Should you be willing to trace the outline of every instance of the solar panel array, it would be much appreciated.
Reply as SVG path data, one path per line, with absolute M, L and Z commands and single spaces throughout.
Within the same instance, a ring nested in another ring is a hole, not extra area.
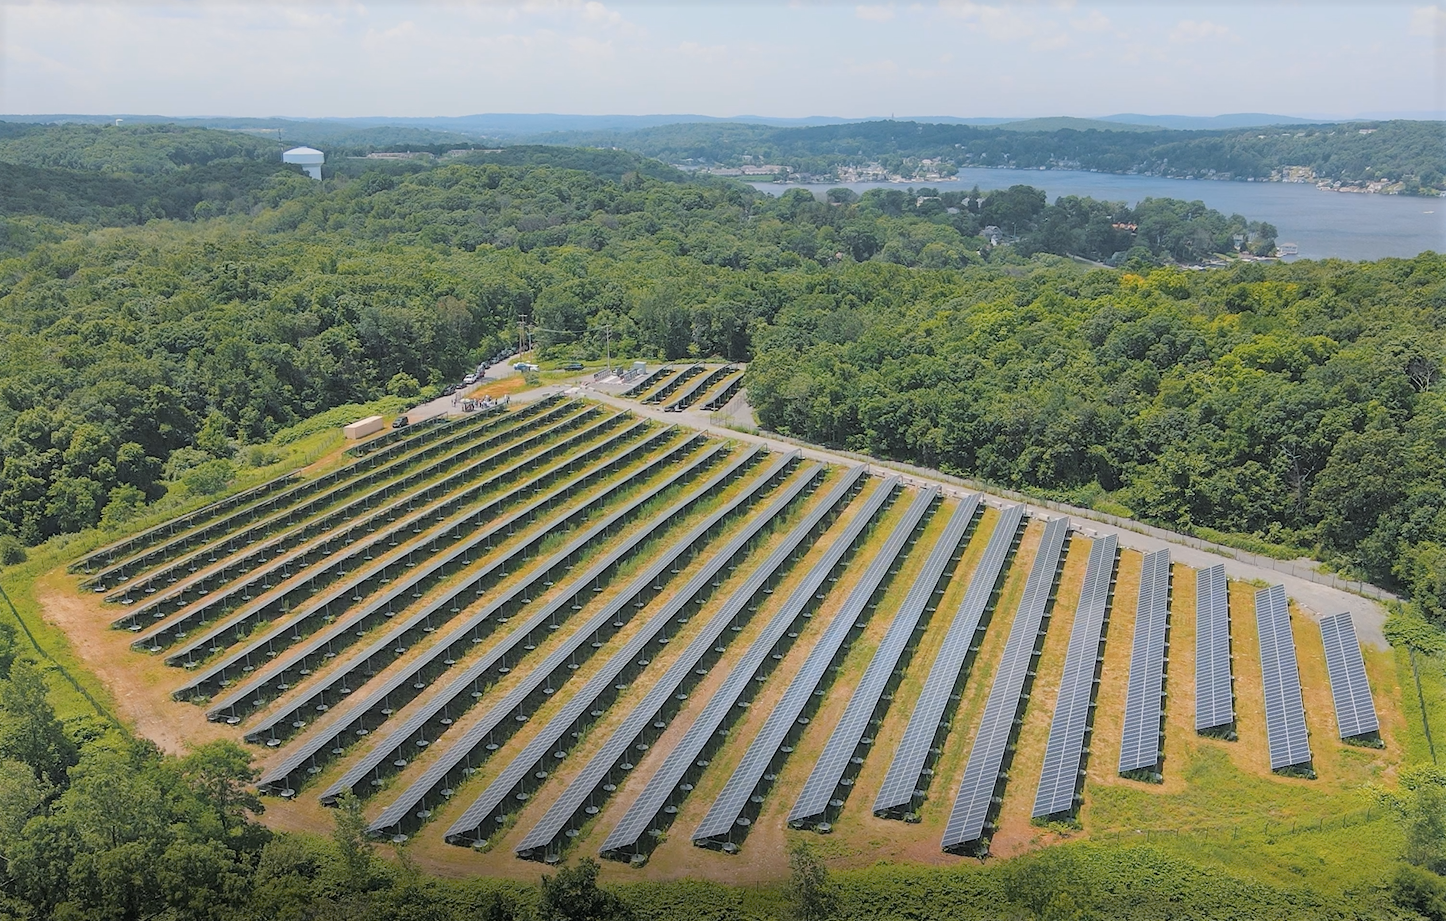
M 1257 591 L 1255 599 L 1271 769 L 1277 771 L 1308 765 L 1312 759 L 1304 713 L 1301 687 L 1286 595 L 1282 584 Z
M 1320 626 L 1339 733 L 1342 740 L 1370 735 L 1379 731 L 1379 723 L 1365 669 L 1365 664 L 1352 617 L 1348 612 L 1321 618 Z
M 1078 802 L 1077 795 L 1084 772 L 1085 743 L 1090 730 L 1103 653 L 1104 631 L 1118 560 L 1118 540 L 1114 534 L 1093 540 L 1073 624 L 1032 814 L 1036 818 L 1072 813 Z
M 582 624 L 553 651 L 527 671 L 520 682 L 498 700 L 482 717 L 470 719 L 444 752 L 427 763 L 419 775 L 368 825 L 372 833 L 399 830 L 410 817 L 426 818 L 435 804 L 450 798 L 452 788 L 485 761 L 564 684 L 569 681 L 576 670 L 626 624 L 633 612 L 647 605 L 645 600 L 670 570 L 677 572 L 691 555 L 701 549 L 721 522 L 748 507 L 800 457 L 797 451 L 781 457 L 747 484 L 745 491 L 733 497 L 667 548 L 652 556 L 637 577 Z M 415 735 L 403 738 L 394 752 L 416 751 L 406 748 L 446 728 L 441 722 L 425 726 Z M 468 707 L 473 699 L 460 679 L 448 688 L 455 693 L 441 695 L 452 706 Z M 429 707 L 437 707 L 437 698 L 428 701 Z
M 1170 561 L 1168 549 L 1145 553 L 1140 579 L 1132 653 L 1128 681 L 1118 773 L 1155 769 L 1162 758 L 1162 731 L 1164 715 L 1164 677 L 1168 652 Z
M 401 781 L 368 827 L 373 834 L 408 834 L 461 792 L 476 798 L 466 810 L 448 808 L 446 841 L 466 846 L 495 842 L 525 804 L 547 807 L 527 832 L 503 839 L 520 856 L 556 862 L 620 788 L 632 797 L 599 849 L 605 856 L 642 861 L 697 785 L 721 789 L 689 840 L 734 852 L 778 784 L 792 797 L 789 824 L 827 831 L 847 802 L 883 723 L 925 624 L 943 640 L 873 805 L 876 816 L 917 818 L 1025 519 L 1022 507 L 1003 508 L 949 624 L 931 622 L 981 506 L 971 495 L 927 533 L 939 535 L 909 566 L 919 570 L 894 610 L 878 612 L 880 641 L 855 685 L 820 713 L 839 714 L 826 738 L 804 735 L 841 660 L 920 534 L 939 487 L 919 488 L 868 546 L 880 550 L 849 564 L 902 485 L 896 476 L 876 486 L 862 466 L 834 475 L 758 448 L 738 452 L 712 438 L 555 395 L 517 410 L 392 433 L 356 464 L 309 480 L 291 476 L 111 546 L 81 561 L 99 598 L 124 604 L 140 645 L 194 669 L 174 695 L 209 702 L 208 718 L 242 726 L 246 740 L 277 749 L 258 787 L 288 797 L 338 762 L 323 802 L 348 789 L 367 797 Z M 947 851 L 987 852 L 1069 539 L 1067 518 L 1048 522 L 1012 619 L 940 844 Z M 1075 814 L 1081 800 L 1119 551 L 1114 535 L 1092 540 L 1032 810 L 1036 819 Z M 1122 774 L 1157 768 L 1162 754 L 1169 629 L 1170 559 L 1165 550 L 1144 556 L 1128 677 L 1120 761 Z M 1275 585 L 1255 598 L 1272 770 L 1310 773 L 1311 755 L 1285 589 Z M 1196 730 L 1234 729 L 1231 625 L 1224 566 L 1197 572 Z M 1379 746 L 1379 722 L 1352 617 L 1342 613 L 1319 621 L 1340 737 Z M 644 396 L 671 409 L 728 400 L 743 378 L 735 369 L 687 366 L 655 375 Z M 735 726 L 803 635 L 798 657 L 745 741 Z M 779 779 L 797 744 L 822 747 L 801 787 Z M 806 629 L 836 583 L 842 589 L 838 614 Z M 501 770 L 474 791 L 468 778 L 490 760 Z M 793 523 L 755 550 L 790 508 L 800 508 Z M 560 769 L 578 750 L 589 756 L 578 773 Z M 729 647 L 746 631 L 759 633 L 741 654 Z M 792 588 L 780 606 L 769 597 L 783 578 Z M 731 774 L 714 777 L 709 760 L 727 761 Z M 823 481 L 829 495 L 803 501 Z M 803 558 L 809 571 L 784 575 Z
M 732 376 L 738 372 L 734 366 L 725 366 L 701 377 L 688 386 L 681 389 L 670 402 L 665 405 L 665 411 L 679 411 L 687 408 L 703 396 L 717 384 L 726 378 Z
M 686 383 L 705 371 L 704 365 L 691 365 L 669 380 L 663 386 L 641 398 L 641 402 L 647 404 L 660 403 L 667 399 Z
M 852 631 L 866 619 L 868 607 L 940 492 L 933 486 L 920 490 L 869 567 L 825 629 L 745 753 L 741 761 L 691 837 L 695 844 L 719 843 L 730 840 L 735 828 L 746 829 L 745 811 L 760 793 L 770 769 L 789 738 L 807 719 L 803 714 L 824 676 L 850 638 Z
M 649 647 L 668 643 L 667 628 L 687 620 L 691 605 L 704 600 L 709 586 L 722 579 L 725 568 L 736 561 L 753 539 L 820 477 L 823 469 L 814 464 L 781 490 L 780 494 L 721 547 L 648 620 L 539 731 L 453 824 L 446 834 L 449 839 L 463 834 L 476 836 L 492 822 L 497 822 L 526 798 L 518 798 L 517 793 L 528 794 L 546 780 L 553 764 L 565 757 L 574 741 L 604 712 L 603 699 L 626 687 L 626 673 L 633 667 L 644 670 L 658 650 Z M 623 604 L 630 603 L 650 583 L 652 579 L 623 592 Z
M 707 766 L 706 749 L 717 742 L 719 731 L 748 691 L 771 664 L 782 659 L 787 632 L 796 634 L 795 622 L 809 616 L 809 609 L 826 594 L 828 582 L 899 488 L 900 478 L 892 476 L 866 498 L 863 505 L 826 549 L 734 667 L 678 743 L 672 749 L 604 841 L 601 851 L 605 856 L 624 856 L 641 852 L 649 843 L 644 840 L 656 820 L 676 805 L 671 802 L 679 793 L 686 795 L 692 788 L 685 778 Z
M 941 843 L 942 850 L 955 851 L 980 841 L 988 832 L 987 826 L 1004 774 L 1004 759 L 1027 699 L 1025 689 L 1045 628 L 1045 618 L 1065 552 L 1069 533 L 1069 518 L 1053 519 L 1046 525 L 991 688 L 971 753 Z
M 667 726 L 675 708 L 688 698 L 684 685 L 709 673 L 704 660 L 722 655 L 730 638 L 740 632 L 746 619 L 789 561 L 807 548 L 805 544 L 832 515 L 842 510 L 861 482 L 865 472 L 863 465 L 846 470 L 826 496 L 806 515 L 724 603 L 684 651 L 634 708 L 514 849 L 521 856 L 555 853 L 570 827 L 597 813 L 620 779 L 632 768 L 631 757 L 643 738 L 653 738 Z M 486 839 L 449 833 L 447 841 L 467 845 Z
M 943 719 L 952 699 L 956 699 L 968 655 L 974 646 L 982 621 L 1000 583 L 1005 565 L 1020 533 L 1024 510 L 1022 506 L 1011 506 L 1002 510 L 982 557 L 975 568 L 963 600 L 951 623 L 944 641 L 932 664 L 926 681 L 901 741 L 898 745 L 873 808 L 874 814 L 896 817 L 911 811 L 917 798 L 921 798 L 920 781 L 931 753 L 949 727 Z
M 971 495 L 957 506 L 880 643 L 818 759 L 789 815 L 789 822 L 798 825 L 814 824 L 823 820 L 834 803 L 846 799 L 847 787 L 840 784 L 852 762 L 862 763 L 863 754 L 860 750 L 866 731 L 879 718 L 885 692 L 897 672 L 900 660 L 916 633 L 919 622 L 926 609 L 944 591 L 942 583 L 949 565 L 956 559 L 979 505 L 979 497 Z
M 1197 570 L 1196 607 L 1196 730 L 1202 732 L 1232 725 L 1235 721 L 1230 626 L 1227 583 L 1223 564 Z

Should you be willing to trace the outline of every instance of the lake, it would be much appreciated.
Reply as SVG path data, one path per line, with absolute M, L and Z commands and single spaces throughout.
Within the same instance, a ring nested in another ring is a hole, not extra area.
M 956 182 L 811 184 L 758 182 L 753 187 L 775 195 L 794 187 L 807 188 L 821 196 L 827 189 L 842 186 L 861 192 L 871 188 L 937 188 L 941 190 L 967 190 L 976 185 L 986 191 L 1024 183 L 1044 190 L 1052 203 L 1058 196 L 1075 195 L 1134 204 L 1146 197 L 1198 200 L 1225 214 L 1238 213 L 1251 220 L 1267 221 L 1278 227 L 1279 242 L 1297 244 L 1300 258 L 1338 258 L 1358 260 L 1414 256 L 1427 249 L 1446 253 L 1446 199 L 1326 192 L 1308 184 L 1208 181 L 1061 170 L 967 169 L 961 169 Z

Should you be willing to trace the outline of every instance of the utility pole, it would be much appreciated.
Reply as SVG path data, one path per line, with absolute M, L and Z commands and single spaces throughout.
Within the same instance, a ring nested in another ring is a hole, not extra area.
M 527 350 L 524 347 L 526 336 L 526 323 L 529 315 L 519 313 L 518 318 L 519 333 L 518 336 L 518 353 L 520 354 Z
M 605 338 L 605 346 L 607 366 L 608 371 L 612 371 L 612 365 L 610 347 L 610 336 L 612 328 L 610 324 L 603 327 Z

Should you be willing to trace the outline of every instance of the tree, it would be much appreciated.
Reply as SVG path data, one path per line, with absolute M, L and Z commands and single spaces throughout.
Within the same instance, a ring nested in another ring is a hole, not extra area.
M 339 856 L 344 885 L 350 894 L 359 894 L 370 889 L 374 846 L 368 836 L 367 821 L 362 811 L 361 802 L 349 789 L 336 799 L 336 813 L 332 838 Z
M 4 712 L 0 724 L 0 758 L 10 758 L 27 764 L 42 778 L 55 786 L 65 783 L 67 769 L 76 763 L 75 746 L 67 736 L 48 699 L 48 688 L 41 672 L 27 660 L 17 660 L 10 667 L 8 680 L 0 681 L 0 711 Z
M 253 764 L 251 754 L 227 739 L 204 744 L 180 761 L 178 766 L 182 777 L 195 795 L 219 816 L 223 829 L 230 829 L 234 823 L 245 823 L 245 813 L 259 814 L 264 811 L 264 806 L 258 797 L 247 788 L 260 774 Z
M 405 372 L 399 372 L 392 377 L 386 386 L 388 394 L 406 399 L 416 398 L 420 392 L 420 384 L 414 376 Z
M 13 663 L 17 655 L 17 648 L 16 644 L 17 634 L 15 628 L 8 623 L 0 622 L 0 679 L 6 678 L 9 674 Z
M 625 921 L 634 917 L 633 912 L 616 895 L 597 886 L 598 863 L 590 858 L 585 858 L 574 866 L 561 869 L 557 873 L 542 878 L 540 898 L 537 911 L 538 921 Z
M 1406 844 L 1404 854 L 1406 861 L 1439 875 L 1446 872 L 1446 789 L 1439 783 L 1427 781 L 1417 786 L 1407 806 Z
M 838 889 L 829 876 L 828 870 L 808 843 L 799 841 L 789 849 L 790 879 L 786 889 L 790 910 L 790 917 L 798 921 L 829 921 L 837 916 L 839 901 Z

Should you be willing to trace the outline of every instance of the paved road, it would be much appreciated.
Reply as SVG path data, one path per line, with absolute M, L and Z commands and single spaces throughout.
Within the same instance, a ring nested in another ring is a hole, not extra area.
M 902 473 L 908 482 L 942 484 L 945 492 L 958 496 L 978 492 L 991 504 L 1004 505 L 1020 502 L 1039 511 L 1070 514 L 1072 526 L 1086 534 L 1117 533 L 1120 545 L 1144 552 L 1169 548 L 1172 559 L 1198 569 L 1222 563 L 1231 578 L 1283 584 L 1288 592 L 1315 621 L 1324 615 L 1350 610 L 1362 641 L 1379 649 L 1387 646 L 1383 631 L 1387 610 L 1378 602 L 1319 580 L 1332 578 L 1314 571 L 1311 561 L 1276 561 L 1224 548 L 1213 549 L 1205 542 L 1135 522 L 1108 521 L 1090 510 L 994 494 L 973 484 L 923 468 L 872 459 L 770 436 L 714 427 L 710 411 L 692 409 L 672 414 L 619 397 L 605 388 L 591 386 L 590 374 L 572 386 L 549 386 L 513 396 L 514 402 L 529 402 L 550 393 L 571 392 L 666 423 L 678 423 L 749 443 L 759 443 L 781 451 L 799 449 L 809 459 L 844 465 L 868 462 L 877 472 Z

